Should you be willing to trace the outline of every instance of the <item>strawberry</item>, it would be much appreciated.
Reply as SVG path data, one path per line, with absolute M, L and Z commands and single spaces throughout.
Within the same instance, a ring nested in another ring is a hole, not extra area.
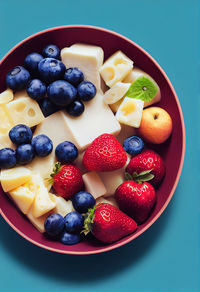
M 126 168 L 126 170 L 131 176 L 135 171 L 138 175 L 139 174 L 144 171 L 151 171 L 152 177 L 150 181 L 149 182 L 153 185 L 157 185 L 163 178 L 165 174 L 165 165 L 160 155 L 155 152 L 151 150 L 146 150 L 132 158 Z
M 120 209 L 127 214 L 132 218 L 139 224 L 144 222 L 148 217 L 156 201 L 156 196 L 154 188 L 150 183 L 144 181 L 149 179 L 153 175 L 148 171 L 143 171 L 140 175 L 134 174 L 134 179 L 137 181 L 129 180 L 121 184 L 117 189 L 115 193 L 115 197 Z M 125 175 L 128 179 L 132 179 L 129 173 Z
M 101 171 L 113 171 L 122 168 L 125 164 L 127 160 L 127 156 L 125 151 L 117 140 L 113 135 L 109 134 L 102 134 L 94 140 L 84 153 L 83 160 L 83 164 L 88 170 Z
M 84 221 L 84 233 L 86 234 L 91 231 L 94 236 L 99 240 L 106 243 L 111 243 L 118 240 L 127 235 L 133 232 L 138 228 L 136 222 L 121 211 L 112 205 L 107 203 L 100 203 L 92 209 L 89 209 Z
M 80 191 L 83 187 L 83 183 L 82 176 L 81 172 L 77 166 L 73 165 L 70 164 L 61 166 L 60 162 L 56 163 L 52 173 L 50 181 L 53 183 L 53 187 L 57 194 L 60 196 L 64 197 L 65 199 L 69 199 L 76 193 Z

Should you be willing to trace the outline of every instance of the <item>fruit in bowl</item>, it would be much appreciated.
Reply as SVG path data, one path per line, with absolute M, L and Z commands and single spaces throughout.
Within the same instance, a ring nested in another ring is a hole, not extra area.
M 83 26 L 68 26 L 45 31 L 26 40 L 16 47 L 1 61 L 0 104 L 1 109 L 0 144 L 3 153 L 0 157 L 2 186 L 16 205 L 12 204 L 3 191 L 0 195 L 1 214 L 21 235 L 40 246 L 60 252 L 83 254 L 101 252 L 117 247 L 135 238 L 145 230 L 159 217 L 171 198 L 179 178 L 184 156 L 184 125 L 178 100 L 172 87 L 163 71 L 151 57 L 134 43 L 119 35 L 102 29 Z M 168 130 L 167 143 L 163 141 L 156 150 L 154 144 L 143 145 L 143 139 L 147 140 L 144 133 L 140 135 L 140 127 L 143 117 L 144 108 L 158 102 L 158 107 L 168 112 L 173 122 L 175 116 L 177 121 L 173 125 L 173 134 Z M 10 140 L 8 132 L 18 125 L 26 125 L 31 131 L 33 136 L 27 144 L 32 146 L 35 155 L 28 161 L 30 151 Z M 129 184 L 135 190 L 141 191 L 147 202 L 151 197 L 151 203 L 142 205 L 141 197 L 133 199 L 134 195 L 127 190 Z M 17 151 L 28 159 L 23 161 L 26 171 L 19 171 Z M 84 229 L 80 217 L 85 224 L 96 238 L 82 235 Z M 123 224 L 114 220 L 121 216 L 131 223 L 126 229 Z M 58 160 L 62 164 L 53 175 L 53 186 L 50 180 L 55 164 Z M 157 170 L 158 156 L 166 167 Z M 148 167 L 140 169 L 136 162 L 138 160 Z M 153 150 L 154 156 L 144 157 L 145 153 Z M 40 232 L 50 231 L 48 237 L 40 236 Z M 177 153 L 176 162 L 173 158 L 173 150 L 176 146 Z M 94 231 L 99 230 L 105 226 L 104 233 Z M 116 44 L 112 51 L 110 47 L 111 42 Z M 74 201 L 78 195 L 78 208 Z M 154 189 L 154 183 L 159 181 L 159 185 Z M 109 42 L 103 42 L 109 34 Z M 80 43 L 80 35 L 85 37 Z M 69 226 L 79 226 L 70 230 Z M 110 219 L 113 224 L 106 225 Z M 13 90 L 6 89 L 6 79 L 8 87 Z M 56 240 L 50 240 L 56 234 Z M 115 228 L 119 236 L 116 238 Z M 137 209 L 132 208 L 137 203 Z M 50 44 L 49 39 L 55 42 Z

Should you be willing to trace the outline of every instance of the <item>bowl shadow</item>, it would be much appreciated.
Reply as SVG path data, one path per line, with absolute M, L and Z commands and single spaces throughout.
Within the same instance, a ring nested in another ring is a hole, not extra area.
M 59 254 L 45 250 L 34 245 L 24 239 L 20 236 L 3 220 L 0 221 L 0 228 L 2 236 L 0 243 L 0 249 L 2 247 L 10 253 L 15 260 L 18 261 L 27 268 L 48 278 L 52 278 L 56 281 L 69 282 L 76 282 L 76 284 L 80 285 L 89 281 L 94 282 L 100 281 L 104 278 L 110 277 L 114 274 L 118 273 L 122 270 L 128 269 L 130 265 L 136 265 L 138 261 L 144 259 L 146 254 L 150 252 L 158 244 L 167 225 L 170 215 L 172 212 L 172 203 L 167 208 L 167 212 L 165 211 L 160 217 L 147 231 L 130 243 L 115 250 L 100 254 L 95 255 L 75 256 L 71 255 Z M 173 210 L 175 209 L 174 206 L 175 201 L 173 198 Z M 178 189 L 177 187 L 176 194 Z

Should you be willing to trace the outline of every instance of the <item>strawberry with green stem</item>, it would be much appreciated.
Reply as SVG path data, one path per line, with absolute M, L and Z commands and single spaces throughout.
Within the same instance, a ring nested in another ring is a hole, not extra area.
M 84 184 L 83 181 L 81 172 L 77 166 L 71 164 L 63 165 L 62 165 L 58 162 L 57 162 L 54 167 L 53 172 L 51 175 L 51 179 L 49 180 L 52 184 L 55 191 L 56 191 L 57 195 L 64 197 L 65 199 L 69 199 L 76 193 L 83 189 Z
M 151 173 L 152 169 L 144 171 L 139 174 L 138 175 L 135 171 L 132 176 L 128 173 L 124 173 L 127 180 L 118 187 L 115 193 L 115 197 L 120 209 L 132 218 L 139 224 L 143 223 L 149 216 L 155 204 L 156 200 L 156 194 L 154 188 L 148 181 L 151 181 L 155 176 Z
M 86 235 L 91 231 L 94 236 L 99 240 L 106 243 L 112 243 L 133 232 L 137 229 L 137 224 L 133 219 L 129 217 L 117 208 L 110 204 L 106 203 L 101 203 L 93 208 L 88 210 L 87 214 L 85 216 L 84 224 L 84 228 L 83 233 Z

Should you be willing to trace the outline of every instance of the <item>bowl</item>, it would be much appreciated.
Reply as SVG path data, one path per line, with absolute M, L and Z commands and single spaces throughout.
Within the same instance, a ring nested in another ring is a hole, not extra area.
M 105 59 L 109 57 L 111 54 L 120 49 L 134 61 L 135 65 L 143 70 L 152 76 L 158 84 L 161 90 L 162 99 L 157 105 L 167 110 L 173 119 L 173 132 L 171 138 L 163 144 L 153 147 L 163 158 L 166 164 L 166 175 L 162 183 L 157 190 L 157 203 L 151 215 L 145 223 L 139 226 L 136 232 L 112 244 L 105 244 L 96 240 L 92 236 L 76 245 L 66 246 L 58 242 L 51 241 L 34 228 L 32 224 L 26 218 L 14 205 L 0 189 L 0 213 L 10 226 L 18 233 L 26 239 L 36 245 L 54 252 L 79 255 L 92 254 L 105 252 L 121 246 L 135 239 L 151 226 L 160 216 L 167 206 L 173 195 L 179 180 L 184 160 L 185 146 L 185 130 L 183 117 L 179 101 L 175 92 L 168 78 L 162 69 L 158 64 L 147 52 L 132 41 L 125 37 L 117 33 L 101 28 L 91 26 L 79 25 L 72 25 L 70 26 L 63 26 L 50 29 L 37 33 L 21 42 L 12 49 L 0 62 L 0 92 L 6 89 L 5 78 L 7 72 L 14 66 L 23 64 L 23 61 L 26 55 L 34 51 L 41 52 L 42 48 L 48 44 L 54 43 L 61 48 L 77 43 L 86 43 L 101 46 L 105 53 Z

